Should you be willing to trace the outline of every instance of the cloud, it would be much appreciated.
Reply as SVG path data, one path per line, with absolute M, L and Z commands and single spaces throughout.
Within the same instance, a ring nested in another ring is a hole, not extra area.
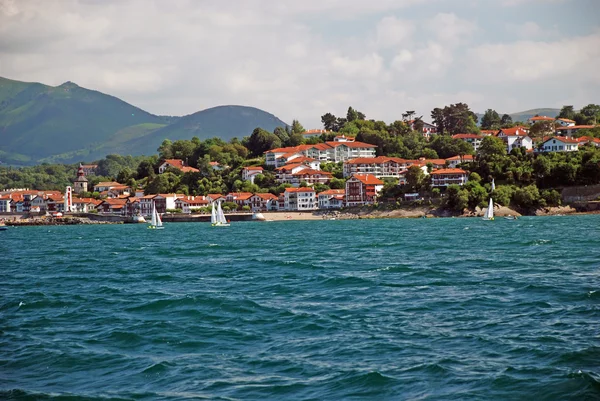
M 344 114 L 349 105 L 365 112 L 368 117 L 390 121 L 398 119 L 403 110 L 414 110 L 428 118 L 431 109 L 460 101 L 469 103 L 474 111 L 505 104 L 501 99 L 511 99 L 510 108 L 537 108 L 535 92 L 526 97 L 523 92 L 543 84 L 557 88 L 554 97 L 536 94 L 540 102 L 560 102 L 577 85 L 577 98 L 590 103 L 598 91 L 598 78 L 593 67 L 598 65 L 598 35 L 593 35 L 536 43 L 535 38 L 543 38 L 543 11 L 533 23 L 529 14 L 521 18 L 516 14 L 512 23 L 527 34 L 522 41 L 507 41 L 505 31 L 479 28 L 478 21 L 485 21 L 492 11 L 485 5 L 431 14 L 431 3 L 423 0 L 309 0 L 299 2 L 183 0 L 66 0 L 51 2 L 39 0 L 0 0 L 0 76 L 57 85 L 69 80 L 86 87 L 114 95 L 156 114 L 181 115 L 222 104 L 246 104 L 266 110 L 289 122 L 296 117 L 307 127 L 320 127 L 320 116 L 325 113 Z M 438 5 L 456 4 L 447 0 L 436 0 Z M 511 85 L 518 85 L 520 96 L 515 96 Z

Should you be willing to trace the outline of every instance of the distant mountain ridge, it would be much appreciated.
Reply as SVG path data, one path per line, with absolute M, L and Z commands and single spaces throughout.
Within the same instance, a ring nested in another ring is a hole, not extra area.
M 288 125 L 273 115 L 252 107 L 238 106 L 219 106 L 181 117 L 159 116 L 152 114 L 110 95 L 81 87 L 70 81 L 56 87 L 38 83 L 22 82 L 0 77 L 0 161 L 7 164 L 23 165 L 44 162 L 59 162 L 70 163 L 82 160 L 91 161 L 112 153 L 139 155 L 156 153 L 156 149 L 164 139 L 190 139 L 194 136 L 204 139 L 215 136 L 226 140 L 249 135 L 256 126 L 271 131 L 278 126 Z
M 538 109 L 533 109 L 509 114 L 514 122 L 520 121 L 523 122 L 527 122 L 527 120 L 536 115 L 552 117 L 556 117 L 560 112 L 560 108 L 536 108 Z M 480 123 L 482 118 L 484 114 L 482 113 L 476 113 Z M 500 117 L 505 113 L 499 113 Z

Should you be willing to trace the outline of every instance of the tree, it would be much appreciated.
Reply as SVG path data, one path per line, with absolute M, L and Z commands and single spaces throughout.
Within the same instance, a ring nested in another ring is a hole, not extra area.
M 502 139 L 492 136 L 488 136 L 483 139 L 479 148 L 479 153 L 482 157 L 503 156 L 507 154 L 507 148 L 505 143 Z
M 279 138 L 274 134 L 270 133 L 262 128 L 255 128 L 253 132 L 244 145 L 254 156 L 259 156 L 269 149 L 281 147 L 281 142 Z M 294 120 L 296 123 L 298 122 Z
M 513 126 L 513 122 L 512 117 L 508 114 L 503 114 L 501 120 L 500 125 L 501 123 L 501 128 L 509 128 Z
M 423 183 L 425 178 L 425 174 L 421 168 L 413 165 L 414 166 L 409 167 L 406 173 L 406 178 L 407 184 L 411 190 L 415 191 L 419 191 Z
M 152 176 L 155 174 L 154 169 L 152 163 L 148 160 L 144 160 L 138 165 L 137 172 L 137 178 L 138 180 L 144 178 Z
M 490 196 L 494 199 L 494 202 L 504 206 L 509 206 L 512 197 L 514 192 L 511 186 L 504 185 L 502 186 L 497 186 L 495 190 L 491 192 Z
M 545 200 L 547 205 L 554 206 L 560 206 L 561 204 L 561 195 L 558 191 L 554 190 L 545 190 L 541 192 L 541 197 Z
M 481 120 L 481 129 L 499 129 L 502 123 L 499 115 L 496 111 L 492 109 L 488 109 L 484 114 Z
M 159 154 L 159 158 L 162 160 L 169 159 L 173 159 L 172 143 L 169 139 L 165 139 L 161 144 L 157 150 Z
M 329 185 L 331 189 L 345 189 L 345 179 L 336 178 L 332 178 Z
M 446 191 L 446 206 L 452 210 L 461 212 L 467 207 L 469 198 L 468 196 L 468 192 L 460 187 L 459 185 L 453 184 L 449 185 Z
M 289 135 L 283 127 L 276 127 L 274 130 L 274 134 L 279 138 L 282 144 L 283 144 L 289 141 Z
M 434 108 L 431 113 L 432 120 L 433 124 L 437 127 L 438 134 L 443 135 L 445 132 L 444 127 L 445 129 L 444 122 L 444 113 L 443 109 L 439 108 Z
M 575 115 L 574 106 L 572 105 L 566 105 L 561 108 L 561 109 L 557 117 L 557 118 L 561 118 L 574 120 Z
M 295 134 L 301 134 L 306 131 L 305 130 L 298 120 L 293 120 L 291 128 L 292 133 Z
M 335 127 L 336 129 L 336 123 L 337 119 L 336 119 L 335 115 L 334 115 L 330 113 L 325 114 L 321 116 L 321 121 L 323 124 L 325 130 L 329 131 L 334 130 Z
M 513 197 L 515 204 L 525 209 L 530 209 L 537 208 L 540 204 L 540 196 L 538 188 L 534 184 L 526 187 L 517 189 L 514 194 Z

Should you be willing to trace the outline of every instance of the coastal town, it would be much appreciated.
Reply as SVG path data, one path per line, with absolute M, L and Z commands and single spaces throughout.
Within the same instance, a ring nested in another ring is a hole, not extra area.
M 554 132 L 548 132 L 535 142 L 529 135 L 530 127 L 518 126 L 493 130 L 481 130 L 479 134 L 456 134 L 451 137 L 467 143 L 473 148 L 475 154 L 459 154 L 446 158 L 427 159 L 423 157 L 411 160 L 387 156 L 376 156 L 376 145 L 358 141 L 353 137 L 342 134 L 334 136 L 333 141 L 270 149 L 264 152 L 264 165 L 244 166 L 241 170 L 241 180 L 254 184 L 257 177 L 269 170 L 273 173 L 277 184 L 283 185 L 282 193 L 250 192 L 209 193 L 204 195 L 190 195 L 182 193 L 148 193 L 142 186 L 134 187 L 115 181 L 101 181 L 88 188 L 88 179 L 96 174 L 97 164 L 80 164 L 72 185 L 64 191 L 47 191 L 32 189 L 5 189 L 0 192 L 0 213 L 61 216 L 66 213 L 93 213 L 101 215 L 134 216 L 149 216 L 154 206 L 159 213 L 209 213 L 213 202 L 223 202 L 225 212 L 244 211 L 248 212 L 303 211 L 328 210 L 376 204 L 380 200 L 386 181 L 391 179 L 398 188 L 408 185 L 410 172 L 416 172 L 429 179 L 431 188 L 436 188 L 442 193 L 451 185 L 463 186 L 469 180 L 470 172 L 460 167 L 475 160 L 485 137 L 494 137 L 503 141 L 508 154 L 516 148 L 528 153 L 576 152 L 583 146 L 600 147 L 600 139 L 588 136 L 577 136 L 577 131 L 595 128 L 593 125 L 577 125 L 570 119 L 535 116 L 528 121 L 531 125 L 542 122 L 553 128 Z M 182 159 L 164 159 L 157 168 L 158 175 L 175 170 L 185 174 L 199 173 L 199 169 L 190 166 Z M 338 163 L 342 165 L 344 188 L 327 188 L 334 178 L 332 173 L 321 169 L 323 163 Z M 428 140 L 438 134 L 436 126 L 423 122 L 418 128 L 413 120 L 407 122 L 414 131 L 415 127 Z M 330 132 L 319 129 L 302 132 L 305 140 L 317 139 Z M 418 192 L 403 192 L 402 201 L 414 201 L 422 198 L 422 194 Z M 209 165 L 212 170 L 223 170 L 229 167 L 212 160 Z M 82 195 L 96 193 L 96 197 Z

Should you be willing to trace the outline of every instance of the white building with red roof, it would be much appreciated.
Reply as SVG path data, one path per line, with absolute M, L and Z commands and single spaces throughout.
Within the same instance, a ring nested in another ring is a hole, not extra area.
M 463 185 L 467 182 L 468 178 L 468 172 L 461 169 L 455 168 L 448 168 L 446 169 L 440 169 L 432 172 L 431 175 L 432 187 L 446 187 L 453 184 Z
M 375 157 L 375 145 L 355 141 L 351 142 L 335 141 L 310 145 L 300 145 L 295 147 L 279 148 L 270 150 L 265 152 L 266 165 L 278 167 L 291 161 L 296 157 L 304 156 L 315 160 L 320 163 L 329 162 L 340 162 L 359 157 Z
M 587 136 L 583 136 L 577 139 L 580 147 L 587 144 L 590 144 L 597 147 L 600 147 L 600 138 L 591 137 Z
M 182 213 L 189 214 L 193 212 L 196 212 L 202 208 L 208 206 L 210 202 L 203 196 L 186 196 L 188 195 L 175 199 L 175 209 L 181 209 Z
M 525 128 L 521 127 L 513 127 L 511 128 L 505 128 L 498 130 L 497 137 L 503 140 L 507 145 L 507 152 L 510 153 L 514 148 L 518 148 L 522 147 L 528 150 L 533 150 L 533 143 L 531 138 L 529 137 L 528 132 Z
M 246 181 L 249 181 L 254 184 L 254 180 L 256 176 L 263 173 L 263 168 L 259 166 L 251 166 L 247 167 L 242 168 L 242 179 Z
M 453 168 L 457 167 L 458 164 L 469 162 L 473 162 L 474 160 L 474 156 L 472 155 L 458 155 L 446 159 L 449 168 Z
M 374 203 L 380 191 L 383 189 L 384 183 L 374 175 L 370 174 L 354 174 L 346 181 L 345 196 L 345 204 L 348 206 L 357 206 Z
M 185 173 L 190 172 L 199 172 L 199 170 L 195 168 L 188 166 L 183 160 L 179 159 L 167 159 L 158 167 L 159 174 L 164 173 L 169 167 L 177 169 Z
M 567 152 L 578 151 L 579 145 L 579 140 L 572 138 L 557 136 L 549 138 L 542 142 L 538 148 L 538 152 Z
M 338 209 L 344 206 L 345 198 L 345 189 L 331 189 L 324 191 L 320 192 L 317 196 L 318 204 L 318 209 Z
M 251 207 L 252 211 L 274 211 L 278 210 L 278 197 L 270 193 L 255 193 L 250 197 L 247 204 Z
M 570 119 L 562 118 L 557 118 L 555 121 L 556 124 L 561 126 L 563 127 L 574 126 L 576 125 L 576 121 Z
M 555 118 L 546 116 L 535 116 L 530 118 L 529 117 L 528 122 L 531 124 L 533 124 L 541 122 L 550 122 L 554 123 L 555 122 Z
M 572 125 L 574 126 L 557 127 L 556 130 L 556 134 L 558 135 L 570 137 L 571 136 L 577 132 L 581 130 L 592 129 L 596 127 L 595 125 Z
M 290 211 L 306 211 L 318 209 L 318 205 L 316 197 L 316 193 L 314 189 L 310 187 L 305 187 L 303 188 L 286 188 L 284 194 L 284 209 Z

